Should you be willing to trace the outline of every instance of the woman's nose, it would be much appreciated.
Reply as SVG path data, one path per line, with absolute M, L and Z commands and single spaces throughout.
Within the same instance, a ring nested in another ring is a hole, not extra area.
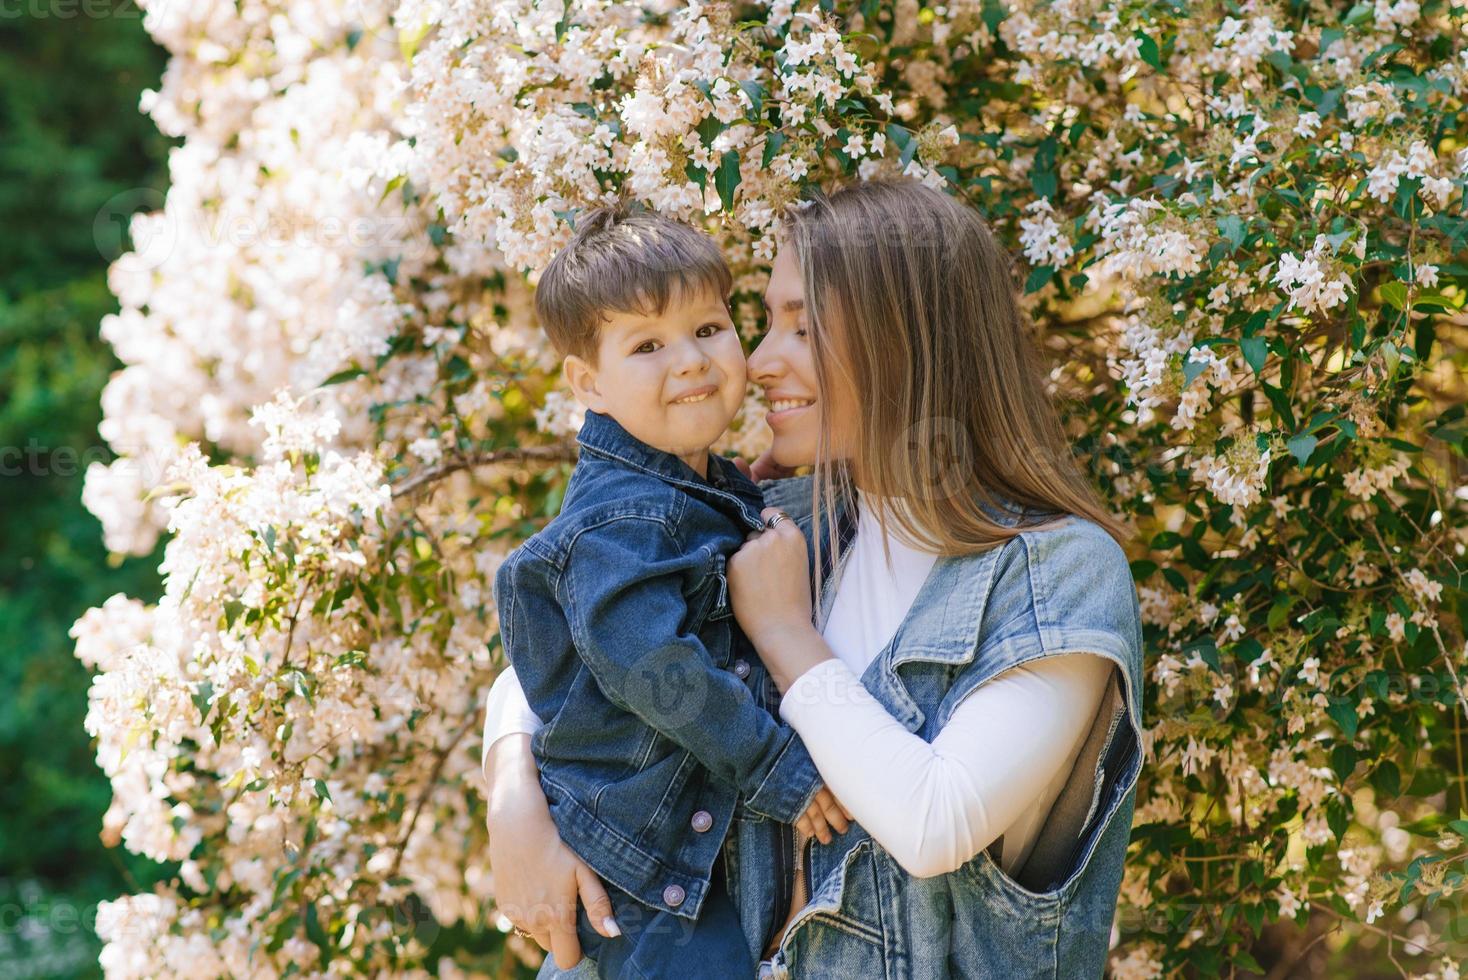
M 771 341 L 768 334 L 757 346 L 747 359 L 747 369 L 749 380 L 764 387 L 777 378 L 780 372 L 781 360 L 775 356 L 771 346 Z

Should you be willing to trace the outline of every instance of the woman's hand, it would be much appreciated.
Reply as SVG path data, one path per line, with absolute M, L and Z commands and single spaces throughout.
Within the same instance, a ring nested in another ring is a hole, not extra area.
M 793 520 L 787 519 L 764 531 L 750 534 L 742 547 L 729 558 L 727 568 L 731 602 L 737 620 L 763 660 L 782 693 L 793 680 L 816 663 L 831 657 L 829 649 L 811 623 L 812 605 L 806 539 Z M 760 515 L 767 520 L 780 511 L 776 508 L 765 508 Z
M 562 842 L 540 787 L 528 734 L 513 734 L 501 737 L 491 746 L 484 773 L 489 787 L 489 858 L 494 877 L 496 903 L 500 912 L 552 955 L 558 968 L 570 969 L 582 956 L 575 928 L 578 894 L 598 932 L 609 937 L 618 935 L 609 898 L 596 873 Z

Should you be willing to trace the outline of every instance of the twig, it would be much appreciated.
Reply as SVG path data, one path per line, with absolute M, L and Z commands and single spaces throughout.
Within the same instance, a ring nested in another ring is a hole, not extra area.
M 1357 926 L 1387 938 L 1389 942 L 1400 940 L 1421 947 L 1424 952 L 1439 950 L 1438 946 L 1427 943 L 1425 939 L 1421 940 L 1414 940 L 1357 919 L 1345 916 L 1336 910 L 1328 906 L 1312 900 L 1308 905 L 1313 909 L 1325 912 L 1353 926 Z M 1388 955 L 1404 977 L 1409 976 L 1391 954 L 1389 946 Z
M 397 850 L 391 868 L 386 877 L 390 879 L 396 876 L 401 862 L 424 805 L 434 789 L 438 778 L 450 754 L 477 719 L 472 715 L 460 728 L 449 745 L 438 755 L 433 768 L 414 806 L 413 813 L 402 839 L 397 846 Z
M 576 460 L 576 451 L 572 443 L 562 442 L 550 446 L 520 447 L 461 455 L 411 476 L 394 487 L 391 494 L 395 498 L 408 494 L 427 484 L 434 482 L 456 471 L 505 462 L 567 462 Z

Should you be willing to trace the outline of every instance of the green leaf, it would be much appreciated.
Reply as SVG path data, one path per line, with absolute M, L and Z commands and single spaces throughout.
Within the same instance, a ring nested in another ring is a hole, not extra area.
M 1028 294 L 1036 292 L 1041 289 L 1051 281 L 1055 272 L 1053 267 L 1047 265 L 1034 268 L 1027 278 L 1024 293 Z
M 1205 362 L 1191 360 L 1185 353 L 1183 361 L 1184 387 L 1191 385 L 1196 378 L 1208 369 L 1209 365 Z
M 208 717 L 210 706 L 209 700 L 213 692 L 212 682 L 204 681 L 196 689 L 191 698 L 202 719 Z
M 1337 744 L 1331 752 L 1331 767 L 1340 782 L 1345 782 L 1354 770 L 1358 761 L 1358 754 L 1354 747 L 1348 744 Z
M 1327 801 L 1326 808 L 1327 823 L 1339 842 L 1343 836 L 1348 824 L 1349 816 L 1345 804 L 1341 797 L 1332 797 Z
M 1246 950 L 1241 948 L 1233 950 L 1230 954 L 1233 965 L 1240 966 L 1246 970 L 1263 976 L 1269 972 Z M 1257 909 L 1259 922 L 1262 926 L 1263 906 L 1245 906 L 1243 910 L 1246 918 L 1253 926 L 1253 917 L 1249 914 Z M 1254 925 L 1256 933 L 1259 927 Z
M 711 145 L 713 141 L 727 126 L 713 115 L 708 115 L 699 123 L 697 130 L 705 146 Z
M 1300 434 L 1288 440 L 1287 447 L 1301 466 L 1305 466 L 1318 443 L 1318 439 L 1314 435 Z
M 728 212 L 732 210 L 735 192 L 740 183 L 739 154 L 737 150 L 728 150 L 723 153 L 720 164 L 715 174 L 715 183 L 724 211 Z
M 1246 361 L 1257 376 L 1261 373 L 1266 362 L 1268 350 L 1267 339 L 1260 337 L 1247 337 L 1240 340 L 1241 351 Z
M 1210 637 L 1205 637 L 1183 647 L 1181 652 L 1185 654 L 1196 652 L 1205 663 L 1215 671 L 1221 671 L 1220 659 L 1215 641 Z
M 1396 797 L 1400 795 L 1400 771 L 1397 765 L 1389 760 L 1384 760 L 1372 773 L 1371 782 L 1378 791 L 1388 797 Z
M 1229 215 L 1218 219 L 1218 228 L 1220 233 L 1232 246 L 1230 252 L 1237 250 L 1243 243 L 1248 234 L 1243 219 L 1237 215 Z
M 354 366 L 343 370 L 333 374 L 320 383 L 319 387 L 325 387 L 333 385 L 361 376 L 366 373 L 364 368 Z
M 1140 46 L 1139 53 L 1144 62 L 1156 70 L 1161 71 L 1162 65 L 1159 48 L 1155 40 L 1141 30 L 1134 32 L 1134 36 L 1140 40 Z
M 1277 598 L 1271 607 L 1267 616 L 1267 625 L 1270 630 L 1277 630 L 1286 622 L 1290 610 L 1297 600 L 1297 597 L 1286 594 Z
M 1348 739 L 1354 739 L 1356 734 L 1359 721 L 1356 704 L 1354 700 L 1347 698 L 1332 698 L 1330 705 L 1326 708 L 1327 713 L 1337 724 Z
M 1055 137 L 1046 137 L 1037 149 L 1030 172 L 1032 186 L 1038 196 L 1047 199 L 1054 198 L 1058 189 L 1058 179 L 1055 168 L 1058 145 Z
M 771 132 L 767 134 L 762 159 L 762 167 L 766 168 L 770 167 L 772 161 L 786 142 L 787 138 L 784 134 L 777 132 Z
M 1406 308 L 1408 288 L 1403 282 L 1387 282 L 1380 287 L 1382 301 L 1388 305 L 1400 311 Z
M 743 80 L 738 83 L 752 103 L 749 115 L 750 119 L 759 119 L 762 114 L 765 89 L 759 82 L 752 80 Z

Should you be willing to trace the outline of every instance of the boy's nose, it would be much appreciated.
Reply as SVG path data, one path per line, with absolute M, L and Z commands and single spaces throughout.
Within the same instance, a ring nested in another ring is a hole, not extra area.
M 676 369 L 679 374 L 700 373 L 708 368 L 711 362 L 710 358 L 700 345 L 693 342 L 684 346 L 678 360 Z

